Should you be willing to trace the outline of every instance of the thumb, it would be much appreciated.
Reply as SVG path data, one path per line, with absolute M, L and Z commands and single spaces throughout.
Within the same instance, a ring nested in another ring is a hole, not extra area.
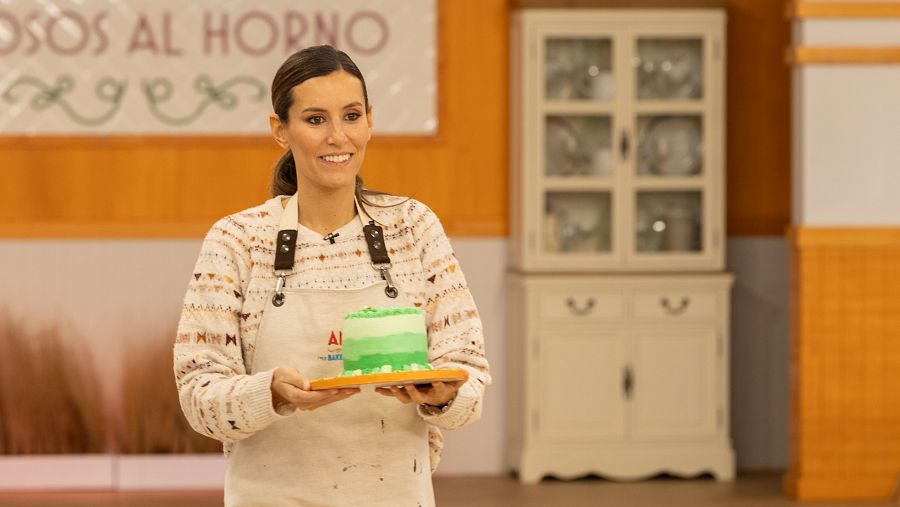
M 282 381 L 300 389 L 308 391 L 310 388 L 308 379 L 296 369 L 291 367 L 284 367 L 283 370 L 284 375 Z

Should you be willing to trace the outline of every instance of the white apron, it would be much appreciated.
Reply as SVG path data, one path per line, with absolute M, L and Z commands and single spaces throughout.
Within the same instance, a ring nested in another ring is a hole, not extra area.
M 380 395 L 370 388 L 364 388 L 359 395 L 310 411 L 298 411 L 250 437 L 236 443 L 228 461 L 225 486 L 225 505 L 230 507 L 299 506 L 392 506 L 428 507 L 434 505 L 429 456 L 427 425 L 416 412 L 415 404 L 403 404 L 394 398 Z M 401 295 L 392 299 L 386 295 L 386 281 L 361 289 L 347 290 L 277 289 L 284 294 L 279 307 L 268 297 L 257 339 L 251 374 L 284 365 L 294 367 L 310 380 L 340 375 L 342 368 L 339 343 L 345 314 L 366 307 L 388 307 L 411 306 Z M 297 195 L 286 204 L 279 231 L 297 230 Z

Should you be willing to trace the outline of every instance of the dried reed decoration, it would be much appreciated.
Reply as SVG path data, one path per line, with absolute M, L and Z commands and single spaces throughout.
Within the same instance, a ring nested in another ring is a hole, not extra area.
M 108 451 L 107 438 L 108 418 L 104 410 L 96 369 L 84 347 L 71 335 L 63 336 L 58 328 L 48 328 L 29 333 L 20 322 L 13 321 L 6 313 L 0 311 L 0 454 L 44 454 L 99 453 Z
M 222 443 L 196 433 L 189 425 L 180 408 L 173 372 L 172 339 L 160 340 L 147 339 L 134 341 L 127 347 L 123 377 L 123 395 L 124 423 L 118 434 L 118 447 L 121 452 L 127 454 L 188 453 L 222 452 Z M 174 331 L 167 336 L 175 337 Z

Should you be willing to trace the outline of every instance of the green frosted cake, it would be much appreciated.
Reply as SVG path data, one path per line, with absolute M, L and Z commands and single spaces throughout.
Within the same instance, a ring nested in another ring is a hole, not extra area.
M 405 371 L 432 370 L 428 360 L 428 343 L 423 313 L 419 308 L 399 307 L 397 308 L 369 308 L 347 314 L 344 322 L 342 347 L 343 363 L 343 372 L 340 376 L 348 376 Z

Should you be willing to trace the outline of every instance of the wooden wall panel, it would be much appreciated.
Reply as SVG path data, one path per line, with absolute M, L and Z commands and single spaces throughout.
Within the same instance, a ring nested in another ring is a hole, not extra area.
M 900 311 L 900 229 L 804 229 L 795 230 L 790 237 L 792 256 L 791 438 L 791 463 L 785 483 L 789 493 L 803 500 L 888 499 L 900 475 Z
M 269 138 L 117 138 L 0 138 L 0 237 L 161 237 L 200 236 L 219 217 L 266 200 L 272 165 L 281 153 Z M 370 144 L 362 174 L 370 187 L 417 197 L 437 211 L 450 235 L 502 236 L 506 234 L 508 153 L 508 0 L 438 0 L 438 28 L 439 132 L 435 137 L 375 138 Z
M 784 51 L 790 44 L 790 25 L 785 16 L 784 0 L 728 0 L 727 101 L 727 235 L 783 235 L 791 222 L 791 131 L 790 68 L 784 61 Z

